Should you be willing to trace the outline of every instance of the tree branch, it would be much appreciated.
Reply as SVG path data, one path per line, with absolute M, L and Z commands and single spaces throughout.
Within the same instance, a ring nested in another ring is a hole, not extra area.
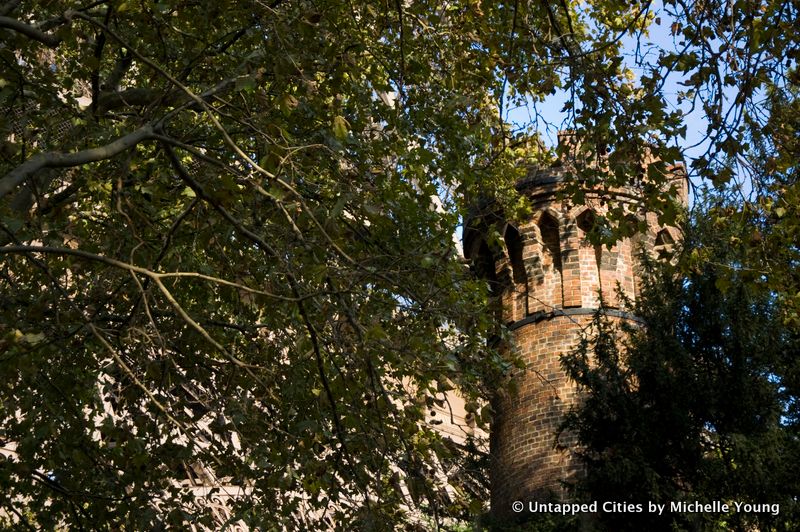
M 6 28 L 26 36 L 32 39 L 42 43 L 51 48 L 57 47 L 60 43 L 62 39 L 53 35 L 45 33 L 33 26 L 26 24 L 15 19 L 3 16 L 0 16 L 0 28 Z
M 209 118 L 214 126 L 221 134 L 226 144 L 230 146 L 244 164 L 270 179 L 274 179 L 276 176 L 262 167 L 250 157 L 240 148 L 215 116 L 215 110 L 204 100 L 203 95 L 197 95 L 189 88 L 156 63 L 138 51 L 119 35 L 107 26 L 82 13 L 75 12 L 70 14 L 103 29 L 120 44 L 132 52 L 137 59 L 154 70 L 186 94 L 192 100 L 208 113 Z
M 125 74 L 129 69 L 132 63 L 133 57 L 130 51 L 126 50 L 121 52 L 114 68 L 104 83 L 104 89 L 106 90 L 117 91 L 120 83 Z
M 75 256 L 88 260 L 102 263 L 134 273 L 140 274 L 153 280 L 169 278 L 195 278 L 254 294 L 289 302 L 298 302 L 308 298 L 317 296 L 322 292 L 301 297 L 289 297 L 257 289 L 232 281 L 195 272 L 184 272 L 180 271 L 172 272 L 158 272 L 108 257 L 77 249 L 46 246 L 11 245 L 13 246 L 0 246 L 0 255 L 7 254 L 24 254 L 37 253 Z
M 89 149 L 73 153 L 46 152 L 35 155 L 0 179 L 0 200 L 31 176 L 44 168 L 63 167 L 71 167 L 107 159 L 131 148 L 143 141 L 153 137 L 154 132 L 152 124 L 148 124 L 104 146 Z
M 123 107 L 132 107 L 149 105 L 161 97 L 166 105 L 175 105 L 188 101 L 188 97 L 184 96 L 182 92 L 178 90 L 165 90 L 142 87 L 137 87 L 124 90 L 123 91 L 101 92 L 97 100 L 97 104 L 98 112 L 101 113 Z

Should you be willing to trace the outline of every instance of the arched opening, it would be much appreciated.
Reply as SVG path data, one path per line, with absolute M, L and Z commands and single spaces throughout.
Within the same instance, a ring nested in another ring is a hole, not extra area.
M 497 296 L 500 292 L 499 281 L 496 273 L 495 262 L 495 258 L 488 245 L 485 240 L 482 240 L 478 248 L 478 252 L 473 263 L 475 268 L 475 272 L 478 278 L 486 280 L 489 286 L 491 296 Z
M 527 275 L 524 267 L 523 256 L 523 244 L 521 236 L 518 230 L 513 225 L 507 225 L 506 228 L 504 238 L 506 245 L 509 259 L 512 270 L 513 282 L 518 285 L 523 284 L 527 284 Z
M 543 273 L 540 283 L 545 284 L 539 292 L 540 302 L 550 307 L 563 308 L 563 278 L 560 234 L 558 221 L 550 214 L 545 212 L 539 220 L 538 226 L 541 239 L 542 253 L 541 265 Z
M 674 240 L 667 230 L 665 229 L 661 231 L 656 235 L 655 246 L 659 246 L 672 245 L 674 244 Z
M 549 213 L 544 213 L 539 222 L 539 227 L 545 254 L 549 257 L 553 268 L 554 268 L 560 273 L 562 269 L 560 243 L 560 237 L 558 223 Z
M 674 239 L 667 229 L 662 229 L 656 236 L 654 244 L 654 251 L 657 258 L 664 258 L 671 254 L 675 243 Z
M 504 240 L 507 248 L 508 258 L 511 267 L 513 284 L 510 303 L 512 315 L 512 319 L 516 320 L 521 319 L 527 315 L 528 308 L 527 305 L 528 291 L 527 274 L 523 259 L 523 243 L 522 238 L 518 230 L 513 226 L 509 224 L 505 227 Z

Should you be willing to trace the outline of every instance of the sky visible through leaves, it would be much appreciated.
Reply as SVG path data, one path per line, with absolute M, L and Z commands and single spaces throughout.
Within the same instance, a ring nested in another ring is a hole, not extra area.
M 661 2 L 654 2 L 651 9 L 655 16 L 647 32 L 638 32 L 634 35 L 626 34 L 622 36 L 624 67 L 631 70 L 636 80 L 647 69 L 647 65 L 656 63 L 659 50 L 678 53 L 680 36 L 672 35 L 673 18 L 665 11 Z M 568 90 L 556 88 L 553 93 L 547 96 L 540 102 L 528 101 L 526 106 L 508 107 L 503 118 L 517 130 L 538 133 L 547 147 L 555 148 L 557 144 L 557 135 L 560 130 L 569 128 L 569 117 L 563 106 L 570 100 Z M 679 73 L 673 72 L 668 77 L 664 85 L 663 94 L 671 110 L 683 110 L 686 133 L 679 146 L 684 154 L 684 161 L 689 169 L 691 160 L 704 154 L 709 148 L 710 143 L 706 133 L 709 123 L 701 107 L 692 108 L 691 102 L 685 99 L 679 103 L 679 94 L 684 93 L 688 88 L 680 83 Z M 736 96 L 736 87 L 725 86 L 724 91 L 724 98 L 728 103 Z M 703 181 L 690 172 L 689 177 L 695 186 L 700 185 Z M 741 186 L 746 195 L 751 189 L 745 181 Z M 690 205 L 694 202 L 693 190 L 690 190 Z

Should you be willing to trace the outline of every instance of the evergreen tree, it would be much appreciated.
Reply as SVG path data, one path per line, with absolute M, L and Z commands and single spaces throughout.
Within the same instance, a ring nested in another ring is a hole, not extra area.
M 562 360 L 565 368 L 585 392 L 585 400 L 567 418 L 563 428 L 578 433 L 588 474 L 576 487 L 578 496 L 594 500 L 627 501 L 646 505 L 650 502 L 668 505 L 663 515 L 648 513 L 602 513 L 597 516 L 597 528 L 611 530 L 673 529 L 794 530 L 800 522 L 800 480 L 795 472 L 800 453 L 800 419 L 797 412 L 800 339 L 795 330 L 787 326 L 775 294 L 753 283 L 740 258 L 727 244 L 728 238 L 739 232 L 732 223 L 722 232 L 703 216 L 696 216 L 688 230 L 675 264 L 650 260 L 635 313 L 641 320 L 640 325 L 615 330 L 598 312 L 592 330 L 576 351 Z M 670 512 L 670 502 L 726 502 L 732 509 L 730 514 Z M 708 258 L 704 269 L 687 267 L 689 274 L 681 275 L 684 264 L 701 252 Z M 735 511 L 734 502 L 768 506 L 757 512 Z

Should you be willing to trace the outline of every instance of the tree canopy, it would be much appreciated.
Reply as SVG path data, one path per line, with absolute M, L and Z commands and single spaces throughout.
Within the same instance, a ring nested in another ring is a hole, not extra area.
M 578 350 L 563 359 L 565 369 L 585 392 L 586 400 L 567 417 L 563 429 L 575 431 L 583 445 L 580 453 L 587 466 L 587 477 L 576 484 L 576 495 L 594 500 L 630 501 L 647 507 L 649 502 L 666 505 L 664 514 L 646 512 L 631 514 L 600 513 L 597 528 L 611 530 L 672 529 L 795 530 L 800 512 L 796 502 L 800 491 L 793 465 L 800 458 L 798 404 L 800 385 L 798 378 L 798 333 L 781 319 L 780 303 L 774 294 L 754 286 L 740 269 L 731 276 L 726 269 L 735 268 L 741 257 L 725 240 L 742 229 L 728 226 L 722 236 L 717 223 L 699 219 L 688 228 L 675 264 L 650 264 L 636 312 L 641 321 L 620 331 L 598 313 L 592 330 Z M 690 513 L 669 511 L 672 502 L 719 501 L 729 505 L 731 512 Z M 709 266 L 679 276 L 681 261 L 688 261 L 699 248 L 714 259 Z M 735 507 L 736 503 L 750 505 L 750 511 Z
M 554 155 L 536 138 L 537 106 L 557 90 L 566 95 L 566 124 L 580 140 L 581 162 L 602 154 L 608 164 L 583 167 L 566 192 L 578 204 L 587 190 L 637 182 L 643 193 L 634 203 L 611 207 L 603 236 L 612 239 L 639 229 L 644 211 L 655 211 L 667 225 L 681 216 L 665 183 L 664 167 L 680 160 L 686 118 L 664 87 L 677 78 L 685 101 L 701 111 L 707 122 L 708 152 L 692 161 L 690 170 L 724 191 L 741 196 L 743 178 L 751 195 L 708 212 L 725 225 L 734 211 L 749 232 L 732 243 L 754 273 L 747 281 L 775 294 L 785 321 L 797 327 L 800 283 L 797 278 L 797 66 L 797 1 L 728 2 L 508 1 L 407 2 L 146 0 L 45 2 L 7 0 L 0 13 L 0 290 L 0 437 L 8 457 L 0 464 L 0 506 L 15 522 L 37 527 L 152 528 L 211 522 L 211 512 L 193 506 L 174 480 L 200 462 L 248 493 L 232 507 L 233 520 L 266 527 L 383 527 L 406 520 L 468 518 L 482 511 L 480 490 L 464 479 L 465 449 L 448 442 L 425 421 L 446 390 L 459 390 L 480 425 L 491 416 L 476 404 L 500 386 L 510 364 L 486 340 L 497 333 L 484 282 L 472 277 L 453 238 L 472 204 L 487 196 L 497 198 L 510 216 L 524 216 L 530 208 L 512 186 L 531 164 L 547 164 Z M 673 44 L 648 42 L 648 28 L 669 23 Z M 510 118 L 513 108 L 523 105 L 533 110 L 529 125 Z M 699 252 L 687 268 L 703 268 L 712 258 Z M 642 183 L 641 159 L 655 159 Z M 445 479 L 458 489 L 443 497 Z M 423 517 L 408 510 L 409 496 Z M 429 473 L 446 469 L 449 480 Z

